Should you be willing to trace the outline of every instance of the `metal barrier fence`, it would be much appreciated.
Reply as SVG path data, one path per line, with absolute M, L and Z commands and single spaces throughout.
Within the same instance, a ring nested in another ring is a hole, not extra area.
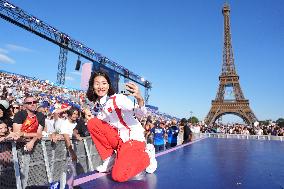
M 239 139 L 246 139 L 263 140 L 273 140 L 284 141 L 284 136 L 280 136 L 266 135 L 248 135 L 236 134 L 232 134 L 214 133 L 197 133 L 199 134 L 194 134 L 194 139 L 205 137 L 218 138 L 222 138 Z
M 58 141 L 57 143 L 53 143 L 49 140 L 43 139 L 35 145 L 33 151 L 29 153 L 24 151 L 24 143 L 6 142 L 0 142 L 0 189 L 13 189 L 15 188 L 20 189 L 32 186 L 47 186 L 56 181 L 60 181 L 61 189 L 65 185 L 66 171 L 66 164 L 68 156 L 64 141 Z M 76 152 L 78 159 L 76 166 L 77 175 L 94 171 L 94 168 L 102 163 L 102 161 L 90 137 L 86 137 L 81 141 L 72 141 L 74 151 Z M 220 133 L 201 133 L 193 135 L 193 140 L 206 137 L 219 138 L 247 139 L 266 140 L 275 140 L 284 141 L 284 136 L 256 135 L 225 134 Z
M 43 139 L 36 144 L 32 152 L 24 152 L 24 143 L 6 142 L 0 143 L 0 189 L 10 189 L 15 188 L 20 189 L 32 186 L 47 186 L 56 181 L 60 181 L 61 189 L 65 185 L 66 171 L 66 164 L 68 156 L 64 141 L 58 141 L 57 143 L 53 143 L 49 140 Z M 74 151 L 76 152 L 78 158 L 78 162 L 76 165 L 76 170 L 78 175 L 94 171 L 94 168 L 102 163 L 102 161 L 90 137 L 86 137 L 81 141 L 72 141 Z

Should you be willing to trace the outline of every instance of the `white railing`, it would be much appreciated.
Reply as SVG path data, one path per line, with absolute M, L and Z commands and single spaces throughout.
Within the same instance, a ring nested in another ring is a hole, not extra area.
M 0 188 L 10 189 L 20 189 L 25 188 L 28 186 L 49 186 L 52 182 L 59 181 L 62 189 L 65 184 L 66 170 L 66 164 L 68 156 L 64 141 L 59 141 L 55 144 L 48 140 L 44 139 L 35 145 L 33 151 L 29 153 L 25 152 L 23 148 L 24 144 L 23 143 L 9 142 L 0 142 Z M 86 137 L 81 141 L 72 141 L 74 150 L 76 153 L 78 158 L 78 162 L 76 166 L 77 175 L 94 171 L 95 167 L 101 164 L 101 159 L 90 137 Z M 193 135 L 193 140 L 201 138 L 208 138 L 240 139 L 269 140 L 284 141 L 284 136 L 258 135 L 225 134 L 219 133 L 200 133 Z
M 194 134 L 194 137 L 197 138 L 205 137 L 216 138 L 223 138 L 240 139 L 247 139 L 264 140 L 271 140 L 284 141 L 284 136 L 280 136 L 266 135 L 248 135 L 236 134 L 232 134 L 214 133 L 200 133 L 198 134 Z

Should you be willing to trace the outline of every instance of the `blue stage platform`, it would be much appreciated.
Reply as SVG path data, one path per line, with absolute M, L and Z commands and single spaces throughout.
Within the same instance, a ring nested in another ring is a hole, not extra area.
M 110 175 L 97 173 L 77 179 L 75 183 L 82 189 L 165 189 L 169 188 L 184 189 L 201 189 L 205 188 L 228 189 L 239 188 L 276 189 L 284 189 L 284 142 L 278 141 L 257 140 L 235 139 L 226 139 L 207 138 L 203 139 L 199 139 L 189 144 L 183 145 L 157 154 L 158 168 L 154 174 L 147 174 L 139 180 L 133 180 L 123 183 L 118 183 L 111 180 Z

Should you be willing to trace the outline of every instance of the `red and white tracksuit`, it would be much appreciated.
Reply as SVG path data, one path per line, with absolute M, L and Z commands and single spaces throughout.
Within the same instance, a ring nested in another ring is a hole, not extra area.
M 112 178 L 117 181 L 122 182 L 126 181 L 133 177 L 145 169 L 150 163 L 149 155 L 145 151 L 145 144 L 144 129 L 138 120 L 133 116 L 140 117 L 145 115 L 147 111 L 145 107 L 140 108 L 131 101 L 127 96 L 120 94 L 116 94 L 110 97 L 105 96 L 100 99 L 100 104 L 103 104 L 96 117 L 89 120 L 87 125 L 91 136 L 100 156 L 104 160 L 111 156 L 116 149 L 117 153 L 116 158 L 112 171 Z

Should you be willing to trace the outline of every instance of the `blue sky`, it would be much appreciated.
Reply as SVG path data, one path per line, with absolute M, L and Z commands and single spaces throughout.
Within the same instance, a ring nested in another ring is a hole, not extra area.
M 190 117 L 190 111 L 201 120 L 206 116 L 211 106 L 211 102 L 216 96 L 222 64 L 223 36 L 223 16 L 221 11 L 224 0 L 146 0 L 140 1 L 136 0 L 72 1 L 63 0 L 59 1 L 52 0 L 46 1 L 31 0 L 27 1 L 11 0 L 12 3 L 45 22 L 107 57 L 152 82 L 153 87 L 150 93 L 149 104 L 158 106 L 161 111 L 180 117 Z M 236 68 L 240 78 L 241 87 L 246 98 L 250 100 L 250 106 L 259 120 L 270 119 L 274 120 L 280 117 L 284 117 L 284 85 L 283 81 L 284 57 L 284 0 L 233 0 L 229 1 L 231 9 L 231 22 L 232 42 Z M 56 81 L 59 47 L 5 21 L 0 18 L 0 69 L 49 80 Z M 80 73 L 74 71 L 77 56 L 69 52 L 68 57 L 66 77 L 66 85 L 78 88 L 80 81 Z M 237 119 L 232 116 L 228 119 Z

